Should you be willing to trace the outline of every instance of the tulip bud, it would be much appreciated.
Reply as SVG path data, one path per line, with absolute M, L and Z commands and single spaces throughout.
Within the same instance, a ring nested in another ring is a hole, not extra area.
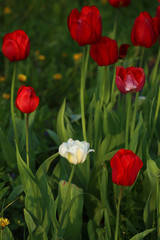
M 15 103 L 16 106 L 21 112 L 29 114 L 30 113 L 34 111 L 35 111 L 39 104 L 39 97 L 37 97 L 35 92 L 33 88 L 31 87 L 27 87 L 23 85 L 23 86 L 20 87 L 17 93 L 17 95 Z
M 128 48 L 131 46 L 128 44 L 122 44 L 119 48 L 119 57 L 120 59 L 124 59 L 128 51 Z
M 72 38 L 81 46 L 89 44 L 93 44 L 97 42 L 101 36 L 102 32 L 102 22 L 100 13 L 97 7 L 95 6 L 86 6 L 84 7 L 83 7 L 80 13 L 79 13 L 77 9 L 73 9 L 68 17 L 67 22 L 68 28 L 70 32 Z
M 108 1 L 110 4 L 111 5 L 115 8 L 124 7 L 126 7 L 130 5 L 130 0 L 108 0 Z
M 90 145 L 88 142 L 76 140 L 75 141 L 70 138 L 67 142 L 62 143 L 59 147 L 59 153 L 62 157 L 66 158 L 69 162 L 75 165 L 81 163 L 83 163 L 86 159 L 88 153 L 94 151 L 93 149 L 89 149 Z
M 139 172 L 143 165 L 143 163 L 140 158 L 136 155 L 130 150 L 120 149 L 113 157 L 110 162 L 110 163 L 112 170 L 112 182 L 118 185 L 129 186 L 133 185 L 137 177 L 138 172 Z
M 141 12 L 139 16 L 136 18 L 132 29 L 131 36 L 131 40 L 133 45 L 138 46 L 145 46 L 143 47 L 149 48 L 154 44 L 155 44 L 158 38 L 159 32 L 159 21 L 158 17 L 152 18 L 149 14 L 148 12 Z
M 143 69 L 139 67 L 139 68 L 134 67 L 130 67 L 126 68 L 118 66 L 117 68 L 116 66 L 116 84 L 119 91 L 125 94 L 129 92 L 136 92 L 140 91 L 143 87 L 145 82 L 145 75 Z
M 17 30 L 11 33 L 6 34 L 3 38 L 3 42 L 2 49 L 3 54 L 12 62 L 13 62 L 26 59 L 28 57 L 30 50 L 30 42 L 28 37 L 24 31 L 20 30 Z
M 90 56 L 94 59 L 92 60 L 96 61 L 99 66 L 106 66 L 114 63 L 118 61 L 118 48 L 117 43 L 116 41 L 111 39 L 107 37 L 101 37 L 98 43 L 94 44 L 91 45 L 90 52 Z

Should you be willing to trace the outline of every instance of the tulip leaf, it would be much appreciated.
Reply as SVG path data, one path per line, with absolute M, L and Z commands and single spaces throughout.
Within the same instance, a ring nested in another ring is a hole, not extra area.
M 58 224 L 56 218 L 56 210 L 54 207 L 54 198 L 51 190 L 48 184 L 46 176 L 47 174 L 47 172 L 52 161 L 57 157 L 59 153 L 56 153 L 50 157 L 43 163 L 41 165 L 37 171 L 36 174 L 36 180 L 42 195 L 42 200 L 43 198 L 42 204 L 42 208 L 45 209 L 46 207 L 47 211 L 47 214 L 45 211 L 46 221 L 46 227 L 48 223 L 47 222 L 48 215 L 52 215 L 50 217 L 53 225 L 56 231 Z
M 107 116 L 108 130 L 111 135 L 116 135 L 120 133 L 122 129 L 121 130 L 121 125 L 119 117 L 115 112 L 110 110 L 111 111 L 107 111 Z
M 54 154 L 44 161 L 38 169 L 36 173 L 37 178 L 40 178 L 43 174 L 47 174 L 47 172 L 51 163 L 59 154 L 60 153 L 56 153 Z
M 133 151 L 135 154 L 137 147 L 138 143 L 139 133 L 140 129 L 143 124 L 143 122 L 142 111 L 140 114 L 138 123 L 134 131 L 133 136 L 130 142 L 130 146 L 129 149 Z
M 105 161 L 110 161 L 113 156 L 114 156 L 116 152 L 119 152 L 117 151 L 121 149 L 116 149 L 118 150 L 115 150 L 106 154 L 107 155 L 104 155 L 102 160 Z
M 105 227 L 106 235 L 106 239 L 111 240 L 111 236 L 112 238 L 111 233 L 111 229 L 109 219 L 108 212 L 106 208 L 104 210 L 104 217 L 105 225 L 106 229 Z
M 28 166 L 22 159 L 19 153 L 19 151 L 17 146 L 16 144 L 17 158 L 17 162 L 21 180 L 24 189 L 25 195 L 26 193 L 25 202 L 25 207 L 27 211 L 31 212 L 36 219 L 38 223 L 44 227 L 44 229 L 48 229 L 49 224 L 49 220 L 47 214 L 46 207 L 43 203 L 43 201 L 42 194 L 38 185 L 35 177 Z
M 95 105 L 95 95 L 94 95 L 92 100 L 89 106 L 89 111 L 88 126 L 87 136 L 88 142 L 92 145 L 93 143 L 93 133 L 94 135 L 93 130 L 93 109 Z
M 8 228 L 6 225 L 5 230 L 2 231 L 1 229 L 2 233 L 2 239 L 5 240 L 14 240 L 14 238 L 9 228 Z
M 11 202 L 17 198 L 17 196 L 19 196 L 24 190 L 23 191 L 23 186 L 22 185 L 18 185 L 15 187 L 14 188 L 10 194 L 8 198 L 8 201 Z
M 59 138 L 61 142 L 66 142 L 71 136 L 68 135 L 65 125 L 64 121 L 64 117 L 65 109 L 66 102 L 65 99 L 59 111 L 57 119 L 57 133 Z
M 25 209 L 24 210 L 24 215 L 25 219 L 28 229 L 30 235 L 32 236 L 32 232 L 35 230 L 36 226 L 36 225 L 28 211 Z
M 155 187 L 156 182 L 157 184 L 157 179 L 160 174 L 160 170 L 157 166 L 155 162 L 150 158 L 147 160 L 147 171 L 149 179 L 153 187 L 154 185 Z
M 142 232 L 137 234 L 133 237 L 129 240 L 143 240 L 146 235 L 147 237 L 147 235 L 155 230 L 155 228 L 151 229 L 148 229 Z
M 48 240 L 48 239 L 47 235 L 45 231 L 41 225 L 39 225 L 36 229 L 34 235 L 34 240 Z
M 80 239 L 81 233 L 82 224 L 82 220 L 83 200 L 83 190 L 77 187 L 76 185 L 72 184 L 70 186 L 69 196 L 68 194 L 68 200 L 66 204 L 66 207 L 70 210 L 67 212 L 66 210 L 66 214 L 68 214 L 67 219 L 66 216 L 64 221 L 65 223 L 62 227 L 61 232 L 63 232 L 65 228 L 64 239 Z M 63 180 L 59 182 L 59 193 L 58 206 L 59 214 L 66 201 L 66 196 L 68 188 L 68 182 L 67 182 Z M 69 208 L 71 201 L 72 203 L 72 204 L 70 208 Z
M 151 190 L 145 205 L 143 217 L 144 219 L 144 221 L 147 227 L 151 227 L 152 226 L 153 218 L 156 207 L 156 194 L 157 180 L 160 173 L 160 169 L 157 166 L 155 162 L 151 159 L 149 155 L 148 154 L 147 167 L 147 171 L 149 179 L 151 183 Z
M 56 133 L 53 131 L 49 129 L 45 130 L 47 131 L 50 137 L 56 144 L 58 147 L 60 144 L 60 142 Z
M 96 240 L 95 235 L 95 230 L 94 225 L 92 220 L 89 220 L 87 227 L 88 230 L 89 240 Z
M 94 148 L 95 150 L 98 149 L 98 142 L 101 137 L 102 133 L 101 135 L 101 123 L 100 125 L 101 121 L 101 109 L 99 100 L 96 104 L 95 108 L 94 123 Z
M 97 230 L 96 228 L 97 237 L 98 235 L 98 240 L 105 240 L 104 235 L 104 229 L 100 228 L 98 228 Z
M 107 137 L 104 139 L 103 140 L 99 146 L 99 147 L 96 152 L 96 161 L 101 162 L 101 158 L 102 160 L 107 150 L 109 143 L 110 143 L 109 138 L 110 137 Z
M 0 140 L 2 149 L 2 153 L 5 160 L 7 164 L 10 168 L 14 168 L 15 167 L 16 159 L 16 154 L 14 149 L 8 139 L 6 135 L 7 134 L 3 132 L 1 127 L 0 129 Z

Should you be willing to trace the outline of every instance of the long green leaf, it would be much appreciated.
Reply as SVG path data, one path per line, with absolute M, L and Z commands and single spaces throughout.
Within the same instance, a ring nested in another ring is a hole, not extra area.
M 147 236 L 147 235 L 155 230 L 155 228 L 151 229 L 149 229 L 137 234 L 133 237 L 129 240 L 143 240 L 144 237 Z

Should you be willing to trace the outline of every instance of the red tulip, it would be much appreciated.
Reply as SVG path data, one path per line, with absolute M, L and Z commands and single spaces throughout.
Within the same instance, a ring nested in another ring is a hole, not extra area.
M 108 0 L 109 3 L 115 8 L 122 7 L 126 7 L 130 5 L 130 0 Z
M 27 114 L 32 112 L 35 111 L 39 104 L 39 97 L 37 97 L 35 92 L 33 88 L 31 87 L 27 87 L 23 85 L 23 86 L 20 87 L 17 93 L 17 95 L 15 103 L 16 107 L 22 112 Z
M 131 40 L 134 46 L 143 46 L 147 48 L 149 48 L 157 41 L 159 33 L 159 21 L 157 17 L 153 18 L 150 16 L 148 12 L 141 12 L 139 16 L 136 18 L 132 29 L 131 36 Z
M 28 37 L 24 31 L 22 30 L 17 30 L 11 33 L 7 33 L 3 38 L 3 42 L 2 49 L 3 54 L 12 62 L 13 62 L 26 59 L 28 57 L 30 50 L 30 41 Z
M 117 68 L 116 66 L 116 83 L 117 87 L 121 93 L 125 94 L 129 92 L 136 92 L 140 91 L 143 87 L 145 82 L 145 75 L 143 69 L 139 67 L 139 68 L 134 67 L 130 67 L 126 68 L 118 66 Z
M 94 44 L 91 45 L 90 52 L 90 56 L 94 59 L 92 60 L 96 61 L 99 66 L 106 66 L 114 63 L 117 62 L 118 58 L 118 48 L 117 43 L 116 41 L 111 39 L 107 37 L 101 37 L 98 43 Z
M 131 46 L 128 44 L 122 44 L 119 48 L 119 58 L 124 59 L 128 51 L 128 48 Z
M 136 155 L 130 150 L 120 149 L 112 158 L 110 162 L 110 163 L 112 170 L 112 182 L 118 185 L 129 186 L 133 185 L 137 177 L 138 172 L 139 172 L 143 165 L 143 163 L 140 158 Z
M 160 6 L 158 6 L 156 12 L 156 17 L 159 17 L 160 19 Z
M 80 13 L 79 13 L 77 9 L 73 9 L 68 17 L 67 22 L 68 28 L 70 32 L 71 36 L 80 46 L 97 43 L 102 33 L 102 22 L 100 13 L 97 7 L 95 6 L 87 6 L 83 7 Z

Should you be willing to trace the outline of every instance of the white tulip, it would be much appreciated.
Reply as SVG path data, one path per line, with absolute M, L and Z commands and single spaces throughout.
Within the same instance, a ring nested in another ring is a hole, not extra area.
M 66 158 L 69 162 L 75 165 L 79 163 L 83 163 L 86 159 L 88 153 L 94 151 L 94 149 L 89 149 L 90 145 L 88 142 L 76 140 L 75 141 L 70 138 L 67 142 L 62 143 L 59 147 L 59 153 L 62 157 Z

